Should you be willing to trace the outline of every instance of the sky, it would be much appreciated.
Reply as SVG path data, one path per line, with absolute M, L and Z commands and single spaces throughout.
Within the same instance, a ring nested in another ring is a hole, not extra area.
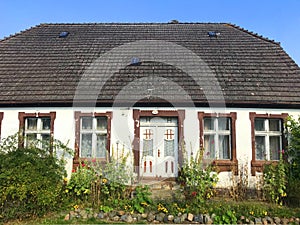
M 168 22 L 172 20 L 177 20 L 180 22 L 222 22 L 231 23 L 280 43 L 283 48 L 292 58 L 300 66 L 300 0 L 80 0 L 0 0 L 0 39 L 37 25 L 41 23 L 72 23 L 105 22 Z

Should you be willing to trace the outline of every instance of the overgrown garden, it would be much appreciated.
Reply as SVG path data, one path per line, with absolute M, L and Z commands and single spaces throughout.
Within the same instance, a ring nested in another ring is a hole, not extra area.
M 86 216 L 84 223 L 90 222 L 99 223 L 99 220 L 118 218 L 114 222 L 151 222 L 155 221 L 180 223 L 185 221 L 203 223 L 227 224 L 240 222 L 245 223 L 257 222 L 256 219 L 265 219 L 269 218 L 275 223 L 274 218 L 300 218 L 300 208 L 294 207 L 300 205 L 300 120 L 289 117 L 285 124 L 287 137 L 289 141 L 288 148 L 280 152 L 280 160 L 271 164 L 266 164 L 263 175 L 262 188 L 262 195 L 260 201 L 247 199 L 248 171 L 241 171 L 234 181 L 230 191 L 231 199 L 215 197 L 215 186 L 217 182 L 217 173 L 211 165 L 203 166 L 203 150 L 200 150 L 196 157 L 185 162 L 181 169 L 178 181 L 180 188 L 176 191 L 171 199 L 152 198 L 149 186 L 133 185 L 134 178 L 131 167 L 127 165 L 128 156 L 123 152 L 118 160 L 112 155 L 104 166 L 102 161 L 94 160 L 81 162 L 80 166 L 72 172 L 70 179 L 66 179 L 65 166 L 65 157 L 71 157 L 72 151 L 59 141 L 52 140 L 50 144 L 36 142 L 21 148 L 19 144 L 19 136 L 15 135 L 2 140 L 0 148 L 0 222 L 4 222 L 17 219 L 22 220 L 29 218 L 41 217 L 52 212 L 59 213 L 64 211 L 71 223 L 72 219 L 82 219 Z M 66 217 L 59 218 L 55 223 L 63 222 Z M 123 215 L 133 220 L 121 220 Z M 193 215 L 192 221 L 188 216 Z M 82 215 L 83 210 L 86 215 Z M 296 219 L 292 222 L 297 223 Z

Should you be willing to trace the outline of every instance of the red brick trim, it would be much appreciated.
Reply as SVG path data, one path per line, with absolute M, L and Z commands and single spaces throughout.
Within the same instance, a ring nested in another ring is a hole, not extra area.
M 254 112 L 250 112 L 249 114 L 249 118 L 251 123 L 251 137 L 252 151 L 251 170 L 251 175 L 254 176 L 256 172 L 263 172 L 263 165 L 271 163 L 276 161 L 257 160 L 256 161 L 255 152 L 255 131 L 254 126 L 255 126 L 254 122 L 255 118 L 259 118 L 272 119 L 272 118 L 277 119 L 282 119 L 282 128 L 284 124 L 284 120 L 288 117 L 288 113 L 276 114 L 258 114 Z M 286 146 L 287 145 L 287 141 L 283 134 L 282 135 L 282 142 L 283 146 Z
M 54 133 L 54 123 L 56 116 L 56 112 L 44 113 L 39 113 L 41 112 L 35 113 L 29 113 L 19 112 L 18 116 L 19 122 L 19 145 L 20 147 L 24 147 L 24 135 L 25 119 L 28 118 L 36 117 L 39 118 L 46 117 L 50 117 L 51 121 L 50 122 L 50 135 L 51 139 L 50 140 L 51 144 L 53 143 Z
M 80 118 L 83 117 L 87 116 L 92 117 L 107 117 L 107 143 L 106 148 L 108 152 L 109 153 L 110 153 L 111 133 L 111 128 L 112 112 L 98 113 L 83 113 L 79 111 L 75 111 L 74 115 L 75 121 L 75 149 L 73 161 L 73 169 L 74 169 L 79 165 L 80 161 L 89 160 L 86 158 L 81 158 L 79 157 L 80 141 Z M 103 159 L 103 161 L 106 161 L 106 159 Z
M 133 111 L 134 127 L 134 138 L 133 143 L 134 165 L 134 170 L 138 175 L 139 177 L 139 172 L 140 144 L 140 117 L 148 116 L 155 117 L 177 117 L 178 119 L 178 160 L 179 166 L 182 166 L 183 159 L 182 144 L 184 140 L 184 135 L 183 124 L 185 117 L 185 110 L 178 110 L 174 111 L 168 110 L 159 110 L 154 114 L 153 115 L 153 110 L 147 110 L 141 111 L 143 110 L 134 109 Z
M 231 133 L 232 159 L 228 160 L 214 160 L 213 163 L 217 168 L 218 172 L 230 171 L 234 170 L 236 175 L 238 174 L 238 162 L 236 154 L 236 122 L 237 116 L 236 112 L 224 113 L 210 113 L 198 112 L 198 116 L 200 132 L 200 147 L 203 148 L 204 144 L 204 130 L 203 119 L 206 117 L 222 117 L 231 118 Z

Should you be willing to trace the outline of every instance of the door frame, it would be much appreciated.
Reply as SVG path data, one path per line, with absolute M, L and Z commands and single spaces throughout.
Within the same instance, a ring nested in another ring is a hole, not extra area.
M 181 167 L 183 162 L 183 155 L 182 146 L 184 139 L 184 128 L 183 124 L 185 117 L 185 110 L 146 110 L 135 109 L 133 110 L 134 128 L 134 139 L 132 144 L 133 148 L 134 162 L 134 172 L 137 173 L 138 179 L 139 181 L 140 175 L 140 117 L 177 117 L 178 121 L 178 161 L 179 167 Z

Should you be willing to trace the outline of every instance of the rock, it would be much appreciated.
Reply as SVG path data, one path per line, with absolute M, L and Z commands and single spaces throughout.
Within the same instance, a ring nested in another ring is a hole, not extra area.
M 177 224 L 178 224 L 182 222 L 180 216 L 176 216 L 174 219 L 174 223 Z
M 200 216 L 199 215 L 195 215 L 194 217 L 194 221 L 200 223 Z
M 254 218 L 255 225 L 256 224 L 262 224 L 262 222 L 261 218 Z
M 161 212 L 159 213 L 155 216 L 155 219 L 160 222 L 162 222 L 164 220 L 165 214 Z
M 116 215 L 111 219 L 116 222 L 120 220 L 120 217 Z
M 246 225 L 247 224 L 251 223 L 250 222 L 250 221 L 247 217 L 245 220 Z
M 65 215 L 64 219 L 65 221 L 69 221 L 70 219 L 70 213 L 69 213 Z
M 253 225 L 254 224 L 255 224 L 251 219 L 249 222 L 249 224 Z
M 267 225 L 268 223 L 267 219 L 266 218 L 262 218 L 262 223 L 263 225 Z
M 127 218 L 127 215 L 122 215 L 120 218 L 120 220 L 126 222 Z
M 243 224 L 243 223 L 240 219 L 239 221 L 238 219 L 237 224 Z
M 118 214 L 116 215 L 121 216 L 125 215 L 125 211 L 121 210 L 116 213 Z
M 204 214 L 203 219 L 204 224 L 212 224 L 213 222 L 210 216 L 208 215 L 210 214 Z
M 181 222 L 184 222 L 187 218 L 187 213 L 183 213 L 185 214 L 181 214 L 183 215 L 179 218 L 181 218 Z
M 70 214 L 70 218 L 68 219 L 73 220 L 71 219 L 76 218 L 76 214 L 78 214 L 73 211 L 70 211 L 69 216 Z
M 146 219 L 148 215 L 147 213 L 142 213 L 141 216 L 142 219 Z
M 267 219 L 268 224 L 274 224 L 274 222 L 272 218 L 268 216 L 267 218 L 266 216 L 266 221 Z
M 280 224 L 281 223 L 281 219 L 278 217 L 274 217 L 274 220 L 275 224 Z
M 147 221 L 149 222 L 153 222 L 155 219 L 155 215 L 153 213 L 149 213 L 147 217 Z
M 172 215 L 168 215 L 167 219 L 168 217 L 168 221 L 169 221 L 173 222 L 174 218 L 174 216 Z
M 102 219 L 104 219 L 105 215 L 103 212 L 99 212 L 101 213 L 98 213 L 97 218 Z
M 133 219 L 131 215 L 122 215 L 121 218 L 121 220 L 127 223 L 132 223 L 133 221 Z
M 190 213 L 188 213 L 187 218 L 188 221 L 192 222 L 193 220 L 194 215 Z
M 284 225 L 287 225 L 289 223 L 289 219 L 285 218 L 284 218 L 281 220 Z
M 163 219 L 164 224 L 165 223 L 166 223 L 170 222 L 168 220 L 168 216 L 166 215 Z
M 83 209 L 80 213 L 80 215 L 83 219 L 87 219 L 88 217 L 88 215 L 86 211 L 84 210 Z

